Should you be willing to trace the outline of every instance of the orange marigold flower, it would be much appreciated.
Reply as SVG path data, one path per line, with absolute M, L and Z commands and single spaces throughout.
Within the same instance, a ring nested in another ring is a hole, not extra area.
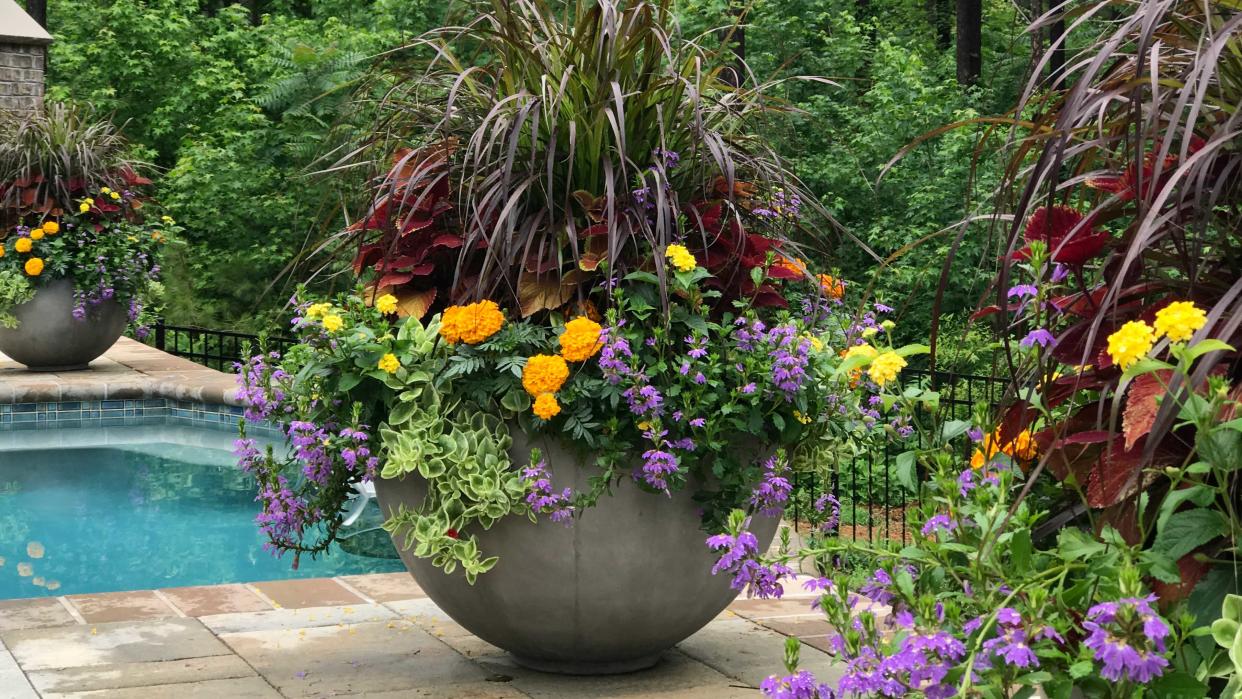
M 550 419 L 561 412 L 561 408 L 556 399 L 554 393 L 540 393 L 534 402 L 533 407 L 533 411 L 537 416 L 546 421 Z
M 974 469 L 979 469 L 991 462 L 996 455 L 1002 453 L 1017 461 L 1023 462 L 1032 460 L 1037 456 L 1036 445 L 1029 431 L 1024 430 L 1003 446 L 1000 442 L 1000 432 L 999 428 L 984 438 L 981 448 L 976 450 L 972 456 L 970 466 Z
M 844 296 L 845 290 L 845 283 L 827 274 L 817 275 L 823 293 L 830 298 L 835 299 L 840 299 Z
M 569 377 L 569 368 L 564 358 L 556 355 L 546 355 L 542 354 L 533 356 L 528 359 L 523 371 L 522 382 L 524 387 L 530 395 L 535 396 L 546 393 L 557 393 Z
M 451 306 L 444 311 L 441 320 L 440 334 L 451 345 L 459 341 L 474 345 L 485 341 L 501 329 L 504 323 L 504 316 L 495 301 L 486 300 L 464 306 Z
M 36 276 L 40 275 L 44 268 L 44 264 L 43 260 L 37 257 L 32 257 L 25 262 L 24 269 L 29 276 Z
M 559 339 L 562 357 L 568 361 L 575 362 L 585 361 L 593 356 L 602 348 L 603 344 L 600 339 L 602 331 L 600 324 L 586 317 L 578 317 L 568 322 Z

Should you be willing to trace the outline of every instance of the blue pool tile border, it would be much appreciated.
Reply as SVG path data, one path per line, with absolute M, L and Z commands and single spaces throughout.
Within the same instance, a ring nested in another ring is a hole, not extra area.
M 201 403 L 168 399 L 133 399 L 121 400 L 70 401 L 46 403 L 22 403 L 0 404 L 0 431 L 37 430 L 162 424 L 188 426 L 207 426 L 217 428 L 236 428 L 243 415 L 243 408 L 239 406 Z M 247 433 L 260 437 L 279 438 L 283 435 L 275 426 L 267 424 L 247 424 Z

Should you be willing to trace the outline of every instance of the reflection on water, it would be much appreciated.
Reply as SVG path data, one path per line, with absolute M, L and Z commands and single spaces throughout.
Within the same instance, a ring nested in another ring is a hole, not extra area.
M 0 452 L 0 590 L 0 599 L 67 594 L 401 570 L 396 560 L 358 556 L 336 550 L 314 561 L 304 556 L 298 571 L 291 571 L 289 558 L 277 559 L 267 552 L 253 520 L 258 510 L 251 478 L 226 462 L 218 452 L 193 464 L 186 461 L 184 451 L 167 450 L 177 458 L 163 455 L 151 444 L 140 452 L 109 448 Z

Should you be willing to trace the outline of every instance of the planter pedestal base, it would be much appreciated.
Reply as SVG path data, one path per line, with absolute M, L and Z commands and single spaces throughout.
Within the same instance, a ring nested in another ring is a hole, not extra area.
M 510 652 L 510 657 L 520 666 L 540 672 L 568 675 L 578 675 L 585 676 L 623 674 L 641 671 L 651 668 L 661 660 L 663 653 L 657 653 L 626 661 L 595 662 L 585 661 L 560 661 L 532 658 Z

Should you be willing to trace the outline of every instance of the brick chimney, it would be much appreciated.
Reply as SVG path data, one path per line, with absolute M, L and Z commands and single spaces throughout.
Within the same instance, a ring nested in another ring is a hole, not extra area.
M 42 108 L 46 59 L 46 46 L 51 43 L 53 37 L 12 0 L 0 0 L 0 110 L 21 111 L 34 111 Z

